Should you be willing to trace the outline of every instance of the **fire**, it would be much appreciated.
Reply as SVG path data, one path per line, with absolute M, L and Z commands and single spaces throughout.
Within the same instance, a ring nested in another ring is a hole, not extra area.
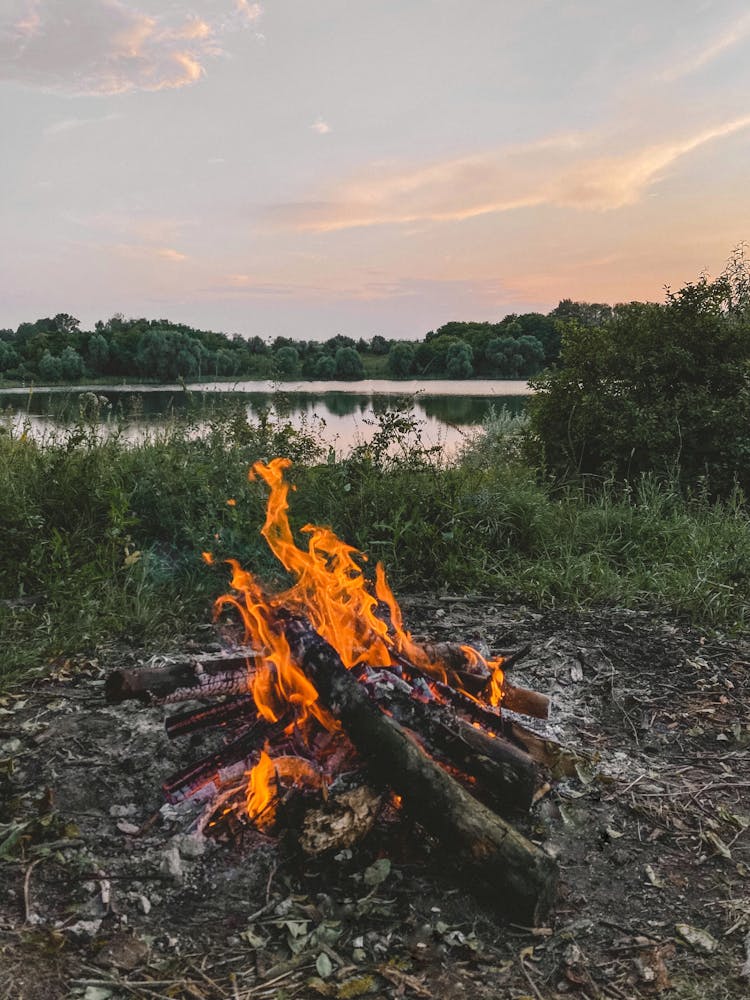
M 437 682 L 456 682 L 442 663 L 432 661 L 404 628 L 402 613 L 379 562 L 375 568 L 374 595 L 362 568 L 368 557 L 337 537 L 330 528 L 306 524 L 301 530 L 307 537 L 307 547 L 296 545 L 288 518 L 290 487 L 284 476 L 292 462 L 279 457 L 266 464 L 256 461 L 249 473 L 250 481 L 260 478 L 270 489 L 262 534 L 274 554 L 296 581 L 287 591 L 270 597 L 264 593 L 254 576 L 233 559 L 226 560 L 232 569 L 231 592 L 218 598 L 214 605 L 217 614 L 227 607 L 235 609 L 244 624 L 246 642 L 265 653 L 262 661 L 252 666 L 252 693 L 260 716 L 272 723 L 293 708 L 296 726 L 301 732 L 312 717 L 331 732 L 339 725 L 319 703 L 316 689 L 292 658 L 288 643 L 278 623 L 285 613 L 305 616 L 316 631 L 336 650 L 345 666 L 391 667 L 402 655 Z M 247 814 L 265 826 L 272 815 L 273 785 L 281 777 L 314 784 L 314 768 L 300 758 L 280 757 L 273 761 L 265 751 L 248 778 Z M 469 668 L 479 666 L 489 677 L 486 687 L 489 703 L 498 705 L 502 697 L 503 674 L 500 660 L 485 660 L 475 649 L 463 646 Z
M 294 756 L 281 756 L 272 759 L 264 749 L 261 754 L 257 765 L 249 772 L 246 797 L 246 808 L 249 818 L 260 828 L 267 828 L 271 826 L 275 817 L 276 803 L 282 783 L 303 783 L 309 787 L 318 788 L 322 786 L 322 775 L 310 762 Z

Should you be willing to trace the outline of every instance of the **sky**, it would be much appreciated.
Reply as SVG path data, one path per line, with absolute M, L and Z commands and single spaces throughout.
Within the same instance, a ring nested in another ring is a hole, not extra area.
M 137 0 L 0 0 L 0 328 L 67 311 L 87 327 L 114 314 L 160 318 L 245 336 L 419 338 L 449 320 L 497 320 L 510 312 L 549 311 L 562 298 L 596 301 L 664 300 L 664 288 L 721 272 L 734 247 L 750 238 L 750 8 L 745 0 L 290 0 Z

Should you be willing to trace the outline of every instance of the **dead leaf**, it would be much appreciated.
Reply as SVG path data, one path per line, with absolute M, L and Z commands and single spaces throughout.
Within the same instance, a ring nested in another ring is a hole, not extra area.
M 391 869 L 391 861 L 387 858 L 379 858 L 364 871 L 363 878 L 364 882 L 367 886 L 374 887 L 384 882 L 390 873 Z
M 378 968 L 378 973 L 394 985 L 398 987 L 409 989 L 419 997 L 424 998 L 432 998 L 432 994 L 424 985 L 423 981 L 412 975 L 405 973 L 390 965 L 383 965 Z
M 710 933 L 703 929 L 691 925 L 679 923 L 674 926 L 680 936 L 697 951 L 703 953 L 710 954 L 714 952 L 718 946 L 718 942 Z
M 333 971 L 333 965 L 331 960 L 326 952 L 322 952 L 317 956 L 315 965 L 319 976 L 324 980 L 330 977 Z
M 715 851 L 727 860 L 731 860 L 732 856 L 729 848 L 719 836 L 712 831 L 709 830 L 702 835 L 702 839 L 713 847 Z
M 645 865 L 644 870 L 649 881 L 653 886 L 660 889 L 664 888 L 664 882 L 656 873 L 651 865 Z

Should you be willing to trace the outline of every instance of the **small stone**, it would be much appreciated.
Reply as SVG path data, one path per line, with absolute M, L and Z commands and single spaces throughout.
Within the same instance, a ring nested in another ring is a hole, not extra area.
M 111 990 L 105 987 L 88 985 L 83 995 L 83 1000 L 109 1000 L 113 995 Z
M 147 915 L 151 911 L 152 907 L 152 902 L 148 897 L 144 895 L 140 895 L 138 898 L 138 902 L 139 908 L 144 915 Z
M 205 852 L 205 841 L 201 836 L 187 835 L 183 835 L 175 839 L 180 854 L 183 858 L 190 859 L 195 859 L 202 856 Z
M 131 836 L 139 833 L 140 829 L 138 826 L 125 820 L 119 820 L 116 825 L 117 829 L 123 833 Z
M 167 875 L 176 881 L 181 883 L 183 876 L 182 864 L 180 853 L 177 845 L 173 844 L 164 852 L 160 866 L 160 872 Z
M 134 815 L 138 809 L 134 803 L 131 803 L 126 805 L 118 804 L 110 806 L 109 811 L 110 818 L 122 818 Z
M 86 940 L 91 940 L 96 936 L 100 929 L 102 921 L 99 919 L 94 919 L 84 920 L 82 919 L 65 928 L 67 932 L 78 938 Z

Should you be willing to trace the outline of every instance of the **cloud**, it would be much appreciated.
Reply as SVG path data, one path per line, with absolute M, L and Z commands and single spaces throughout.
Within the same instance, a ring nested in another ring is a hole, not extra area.
M 695 51 L 684 60 L 662 72 L 658 78 L 670 82 L 680 79 L 698 70 L 715 59 L 727 50 L 733 47 L 750 36 L 750 14 L 745 14 L 726 29 L 715 37 L 699 50 Z
M 167 260 L 173 262 L 181 262 L 189 259 L 187 255 L 169 247 L 159 247 L 140 244 L 126 243 L 120 243 L 110 246 L 114 251 L 124 256 L 137 260 L 151 260 L 155 257 Z
M 152 15 L 122 0 L 8 0 L 0 15 L 0 80 L 10 81 L 74 95 L 112 95 L 138 90 L 155 91 L 194 84 L 205 74 L 207 62 L 223 53 L 219 37 L 239 24 L 256 20 L 262 12 L 258 4 L 238 4 L 232 18 L 216 17 L 213 23 L 206 19 L 174 12 L 163 16 Z M 221 6 L 230 8 L 232 0 L 226 0 Z M 155 0 L 143 0 L 153 6 Z
M 272 222 L 299 230 L 329 231 L 378 225 L 460 221 L 475 217 L 546 205 L 604 212 L 637 203 L 676 161 L 702 146 L 750 127 L 750 115 L 697 131 L 692 135 L 615 154 L 603 152 L 606 140 L 592 136 L 563 136 L 530 145 L 405 169 L 376 163 L 367 174 L 335 184 L 336 196 L 315 201 L 279 206 L 270 212 Z
M 259 19 L 263 12 L 262 4 L 256 3 L 251 3 L 246 0 L 235 0 L 235 7 L 238 13 L 248 22 L 253 22 Z
M 184 261 L 188 259 L 188 255 L 180 252 L 172 248 L 157 248 L 155 252 L 161 258 L 176 262 Z
M 310 129 L 322 135 L 331 133 L 331 128 L 329 124 L 319 117 L 310 127 Z
M 123 116 L 113 113 L 98 117 L 86 118 L 71 118 L 59 120 L 49 125 L 43 130 L 45 135 L 52 136 L 83 128 L 87 126 L 118 120 Z

